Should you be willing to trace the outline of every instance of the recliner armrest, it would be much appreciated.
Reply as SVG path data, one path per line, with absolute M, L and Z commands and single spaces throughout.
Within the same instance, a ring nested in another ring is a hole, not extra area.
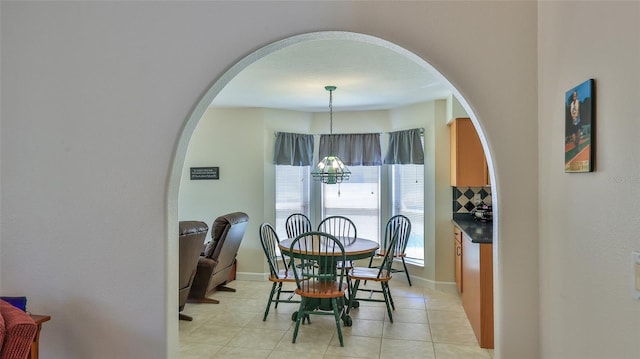
M 199 271 L 201 267 L 202 269 L 211 268 L 211 271 L 217 265 L 218 261 L 214 259 L 208 258 L 201 256 L 198 261 L 198 265 L 197 266 L 199 269 Z
M 196 272 L 190 291 L 189 297 L 191 298 L 200 299 L 205 297 L 210 279 L 215 268 L 217 264 L 217 261 L 204 257 L 200 257 L 198 261 Z

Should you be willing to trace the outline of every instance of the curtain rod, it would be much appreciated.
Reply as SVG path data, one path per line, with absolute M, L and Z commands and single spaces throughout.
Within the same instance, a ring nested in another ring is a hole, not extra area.
M 395 132 L 406 131 L 411 130 L 413 129 L 408 129 L 406 130 L 402 130 L 386 132 L 379 132 L 359 133 L 334 133 L 334 135 L 355 134 L 389 134 Z M 320 134 L 312 134 L 310 135 L 316 136 L 327 135 L 331 135 L 328 133 L 322 133 Z M 420 134 L 423 135 L 425 131 L 424 128 L 416 128 L 420 130 Z M 281 132 L 286 132 L 284 131 L 278 131 L 274 132 L 274 136 L 276 136 Z

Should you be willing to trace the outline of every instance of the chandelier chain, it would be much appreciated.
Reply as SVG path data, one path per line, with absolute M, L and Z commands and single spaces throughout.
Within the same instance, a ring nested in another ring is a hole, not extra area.
M 332 94 L 333 90 L 329 90 L 330 94 L 329 108 L 330 110 L 330 135 L 332 135 L 333 114 L 332 105 Z
M 315 169 L 311 172 L 313 179 L 326 184 L 340 184 L 341 182 L 349 179 L 351 173 L 347 167 L 343 163 L 338 156 L 335 155 L 333 151 L 333 144 L 334 140 L 333 135 L 333 92 L 336 88 L 336 86 L 325 86 L 325 90 L 329 91 L 330 95 L 329 99 L 330 121 L 329 152 L 318 164 Z M 340 186 L 338 186 L 338 195 L 340 195 Z

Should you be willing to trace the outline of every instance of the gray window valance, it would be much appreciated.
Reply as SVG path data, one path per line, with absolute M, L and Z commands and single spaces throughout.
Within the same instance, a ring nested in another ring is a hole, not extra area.
M 277 165 L 306 166 L 311 166 L 313 159 L 314 140 L 313 135 L 290 133 L 278 132 L 276 135 L 273 163 Z
M 370 134 L 345 134 L 321 135 L 320 139 L 319 158 L 321 159 L 331 154 L 339 157 L 346 166 L 379 166 L 382 164 L 381 159 L 380 136 L 377 132 Z
M 398 131 L 389 133 L 389 144 L 386 156 L 384 162 L 386 164 L 424 164 L 424 152 L 421 139 L 421 129 L 409 129 L 411 130 Z

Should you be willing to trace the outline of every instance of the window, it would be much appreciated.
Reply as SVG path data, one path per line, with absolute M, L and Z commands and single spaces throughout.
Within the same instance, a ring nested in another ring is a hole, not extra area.
M 412 143 L 410 154 L 404 147 L 390 152 L 396 156 L 389 159 L 387 167 L 373 166 L 350 165 L 351 175 L 348 181 L 331 185 L 316 183 L 311 184 L 310 166 L 276 165 L 275 202 L 276 218 L 275 223 L 276 231 L 281 238 L 286 238 L 285 223 L 286 219 L 291 213 L 302 212 L 310 218 L 314 226 L 323 218 L 334 215 L 349 217 L 357 227 L 359 237 L 381 242 L 388 216 L 399 214 L 405 215 L 411 220 L 412 228 L 406 251 L 407 257 L 418 264 L 424 261 L 424 164 L 391 164 L 395 163 L 422 163 L 422 146 L 414 145 L 423 141 L 418 129 L 394 132 L 395 141 Z M 384 209 L 381 202 L 385 198 Z M 386 174 L 381 179 L 381 173 Z
M 276 165 L 275 201 L 276 217 L 275 229 L 280 238 L 287 238 L 285 227 L 286 218 L 293 213 L 303 213 L 309 217 L 309 208 L 310 188 L 309 184 L 310 172 L 310 166 L 300 166 Z
M 409 218 L 411 222 L 411 232 L 406 251 L 407 258 L 424 261 L 424 165 L 392 165 L 392 215 L 402 214 Z
M 349 170 L 352 172 L 349 180 L 338 185 L 334 184 L 332 185 L 322 184 L 322 218 L 334 215 L 341 215 L 350 218 L 356 226 L 358 236 L 380 242 L 380 166 L 349 166 Z

